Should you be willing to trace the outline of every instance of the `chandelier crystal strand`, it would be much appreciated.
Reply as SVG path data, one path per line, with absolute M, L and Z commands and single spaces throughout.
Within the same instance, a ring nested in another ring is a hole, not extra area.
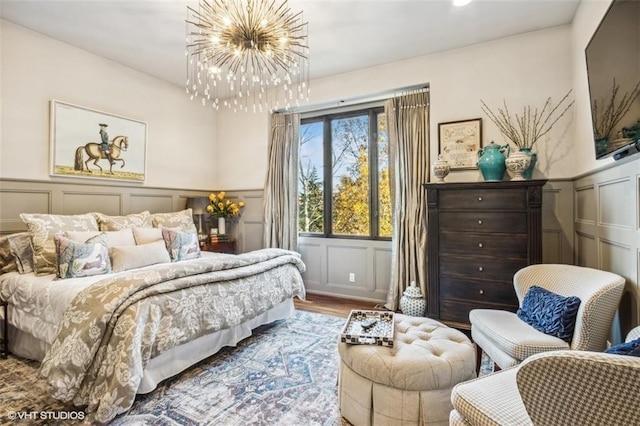
M 288 8 L 286 0 L 278 5 L 275 0 L 200 0 L 198 10 L 187 6 L 186 34 L 187 79 L 186 84 L 187 93 L 192 99 L 200 97 L 204 106 L 208 101 L 216 110 L 221 106 L 234 110 L 259 112 L 298 105 L 309 100 L 308 25 L 302 18 L 302 12 L 294 13 Z

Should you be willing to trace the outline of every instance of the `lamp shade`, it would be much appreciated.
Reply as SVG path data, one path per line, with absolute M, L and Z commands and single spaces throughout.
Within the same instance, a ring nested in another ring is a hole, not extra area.
M 186 208 L 191 208 L 193 212 L 193 215 L 202 215 L 206 213 L 206 206 L 208 203 L 208 197 L 195 197 L 193 198 L 187 198 Z

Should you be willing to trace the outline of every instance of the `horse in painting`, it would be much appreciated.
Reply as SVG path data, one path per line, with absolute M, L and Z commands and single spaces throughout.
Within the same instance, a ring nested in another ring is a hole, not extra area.
M 93 164 L 100 169 L 100 173 L 102 174 L 103 170 L 97 162 L 103 159 L 108 159 L 104 151 L 100 150 L 100 144 L 91 142 L 83 146 L 79 146 L 76 150 L 75 155 L 74 170 L 83 171 L 85 170 L 92 173 L 89 167 L 89 162 L 93 160 Z M 116 136 L 109 145 L 110 154 L 113 161 L 110 165 L 109 172 L 110 174 L 114 174 L 112 169 L 116 161 L 122 162 L 121 167 L 122 169 L 125 165 L 125 160 L 121 158 L 122 153 L 128 149 L 128 136 Z M 84 162 L 84 153 L 86 153 L 89 158 Z

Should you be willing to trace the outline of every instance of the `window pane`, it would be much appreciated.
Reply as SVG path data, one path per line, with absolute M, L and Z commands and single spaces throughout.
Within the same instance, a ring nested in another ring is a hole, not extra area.
M 389 162 L 389 144 L 386 117 L 386 113 L 379 113 L 377 116 L 377 146 L 378 168 L 378 234 L 382 237 L 392 237 L 392 209 L 390 195 Z
M 370 232 L 369 223 L 369 182 L 368 145 L 369 123 L 368 115 L 356 116 L 331 120 L 332 185 L 332 199 L 333 203 L 332 220 L 332 234 L 368 236 Z
M 324 213 L 324 184 L 323 179 L 324 173 L 323 150 L 323 121 L 316 121 L 300 125 L 299 171 L 298 184 L 299 232 L 320 233 L 324 231 L 323 217 Z

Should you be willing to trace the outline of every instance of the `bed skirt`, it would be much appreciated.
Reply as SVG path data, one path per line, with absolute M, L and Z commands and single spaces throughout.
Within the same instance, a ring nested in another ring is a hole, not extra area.
M 290 317 L 296 311 L 291 297 L 271 309 L 241 324 L 206 335 L 194 340 L 172 348 L 151 359 L 144 371 L 143 377 L 137 391 L 138 394 L 148 393 L 154 390 L 161 381 L 174 376 L 202 360 L 216 353 L 225 346 L 234 346 L 239 342 L 252 334 L 252 330 L 262 325 Z M 21 357 L 41 361 L 50 345 L 16 328 L 9 324 L 9 349 L 11 354 Z

